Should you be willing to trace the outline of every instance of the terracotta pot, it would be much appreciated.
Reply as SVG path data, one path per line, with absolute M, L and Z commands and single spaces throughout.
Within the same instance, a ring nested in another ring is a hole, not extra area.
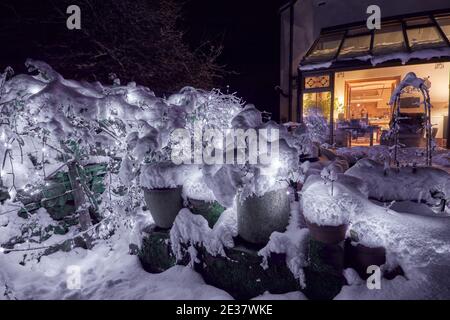
M 306 224 L 310 232 L 312 238 L 317 241 L 327 244 L 337 244 L 345 240 L 346 233 L 348 226 L 347 224 L 343 224 L 338 226 L 320 226 L 305 219 L 306 220 Z
M 207 201 L 188 198 L 189 208 L 193 214 L 201 215 L 208 221 L 208 225 L 212 228 L 219 218 L 225 209 L 225 208 L 220 205 L 217 201 L 210 201 L 212 202 Z
M 150 189 L 144 188 L 144 195 L 145 201 L 148 207 L 156 225 L 163 229 L 167 229 L 171 228 L 175 219 L 179 212 L 183 208 L 182 199 L 182 190 L 181 186 L 176 188 L 158 189 Z
M 252 196 L 247 198 L 243 201 L 237 201 L 237 215 L 238 233 L 244 240 L 254 244 L 267 244 L 271 234 L 276 231 L 280 232 L 284 232 L 289 222 L 290 208 L 289 198 L 287 192 L 287 188 L 269 192 L 260 197 Z
M 351 244 L 351 241 L 346 241 L 345 247 L 346 265 L 356 270 L 362 279 L 366 279 L 371 275 L 367 273 L 367 268 L 372 265 L 380 266 L 386 264 L 386 250 L 382 247 L 378 247 L 372 248 L 359 244 L 355 246 Z

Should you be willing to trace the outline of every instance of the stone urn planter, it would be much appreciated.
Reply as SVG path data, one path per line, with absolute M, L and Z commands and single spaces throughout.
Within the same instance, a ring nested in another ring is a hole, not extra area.
M 153 218 L 155 223 L 158 227 L 163 229 L 167 229 L 171 228 L 175 219 L 179 212 L 183 207 L 182 194 L 182 190 L 181 186 L 176 188 L 170 188 L 152 189 L 144 188 L 144 195 L 145 201 L 150 212 Z
M 208 222 L 209 228 L 213 228 L 215 224 L 218 220 L 220 216 L 226 209 L 220 205 L 217 201 L 209 201 L 187 198 L 189 208 L 193 214 L 202 215 Z
M 247 198 L 242 201 L 238 200 L 237 207 L 237 217 L 238 233 L 241 238 L 250 243 L 261 245 L 267 243 L 272 233 L 276 231 L 280 232 L 284 232 L 289 222 L 290 212 L 290 203 L 286 188 L 278 190 L 269 192 L 260 197 L 254 195 Z
M 336 244 L 340 243 L 345 240 L 348 225 L 344 224 L 336 226 L 322 226 L 311 222 L 306 219 L 306 224 L 310 232 L 312 238 L 317 241 L 326 244 Z

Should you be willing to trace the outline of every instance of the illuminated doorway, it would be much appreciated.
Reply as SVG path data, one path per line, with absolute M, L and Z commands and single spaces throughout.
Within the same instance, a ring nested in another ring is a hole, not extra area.
M 337 115 L 338 123 L 342 127 L 347 127 L 350 135 L 351 145 L 375 145 L 380 143 L 381 132 L 388 129 L 391 119 L 391 109 L 389 102 L 393 91 L 400 81 L 400 76 L 394 76 L 390 77 L 364 79 L 345 81 L 345 103 L 343 112 Z

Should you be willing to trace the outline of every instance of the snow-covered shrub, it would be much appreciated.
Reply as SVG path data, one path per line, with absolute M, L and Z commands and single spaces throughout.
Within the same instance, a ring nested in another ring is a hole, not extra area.
M 314 158 L 319 156 L 319 146 L 313 140 L 307 125 L 303 123 L 296 128 L 292 134 L 292 145 L 297 149 L 300 156 L 306 158 Z
M 304 118 L 304 121 L 307 127 L 310 137 L 311 141 L 320 145 L 325 144 L 329 135 L 329 123 L 319 108 L 310 108 Z
M 205 148 L 207 144 L 201 137 L 205 129 L 215 128 L 225 131 L 230 128 L 232 118 L 242 109 L 242 101 L 233 94 L 224 94 L 215 89 L 210 91 L 197 90 L 188 86 L 179 92 L 170 96 L 167 100 L 168 120 L 164 127 L 154 134 L 154 130 L 150 130 L 149 140 L 143 143 L 144 152 L 150 147 L 150 152 L 146 153 L 147 157 L 143 159 L 132 157 L 141 162 L 142 168 L 140 180 L 142 186 L 150 188 L 161 188 L 172 187 L 176 185 L 183 186 L 185 181 L 193 182 L 195 178 L 202 179 L 198 175 L 198 165 L 176 165 L 171 158 L 173 145 L 180 142 L 171 134 L 177 129 L 188 129 L 190 133 L 189 148 L 196 145 L 194 139 L 202 139 L 197 146 Z M 200 137 L 196 137 L 197 129 L 200 133 Z M 164 170 L 169 171 L 164 174 Z
M 268 192 L 287 187 L 290 180 L 297 178 L 299 158 L 297 149 L 293 146 L 293 139 L 285 127 L 272 121 L 263 123 L 261 113 L 252 105 L 247 105 L 241 112 L 234 117 L 231 123 L 233 129 L 248 130 L 255 133 L 255 137 L 247 136 L 236 144 L 228 145 L 223 152 L 240 157 L 244 160 L 239 163 L 236 159 L 234 164 L 204 166 L 205 181 L 221 204 L 227 207 L 231 207 L 238 192 L 242 201 L 253 194 L 261 196 Z
M 229 208 L 223 213 L 213 229 L 209 228 L 208 223 L 204 217 L 200 215 L 194 215 L 188 209 L 184 208 L 179 213 L 170 232 L 170 238 L 171 246 L 177 260 L 182 260 L 185 252 L 189 252 L 191 267 L 197 260 L 197 251 L 194 246 L 202 246 L 207 252 L 213 256 L 226 256 L 225 252 L 225 248 L 230 248 L 234 246 L 234 242 L 233 237 L 237 237 L 236 216 L 235 209 Z M 188 247 L 186 251 L 185 246 Z
M 87 163 L 104 163 L 108 165 L 104 184 L 106 190 L 100 199 L 93 199 L 85 185 L 81 185 L 80 190 L 86 205 L 77 205 L 87 213 L 87 207 L 95 206 L 105 218 L 104 225 L 109 224 L 112 216 L 124 211 L 130 213 L 142 205 L 143 197 L 137 178 L 142 175 L 144 185 L 150 187 L 182 185 L 186 178 L 192 188 L 191 193 L 198 191 L 198 179 L 202 180 L 200 166 L 174 166 L 170 158 L 172 145 L 171 134 L 177 128 L 194 128 L 194 124 L 229 128 L 232 118 L 242 109 L 242 101 L 233 94 L 223 94 L 217 90 L 207 91 L 185 88 L 167 99 L 156 97 L 151 90 L 132 82 L 126 85 L 120 85 L 120 81 L 114 81 L 114 85 L 104 85 L 98 82 L 91 83 L 65 79 L 44 62 L 29 59 L 26 64 L 32 74 L 12 76 L 9 68 L 0 76 L 0 106 L 1 110 L 0 153 L 3 157 L 0 179 L 1 192 L 14 198 L 18 191 L 27 193 L 31 197 L 38 197 L 48 178 L 61 171 L 70 172 L 70 166 L 78 172 Z M 83 180 L 76 178 L 79 183 L 83 184 Z
M 410 167 L 392 168 L 386 169 L 384 165 L 369 159 L 362 159 L 354 166 L 347 171 L 345 175 L 356 177 L 363 180 L 367 183 L 370 197 L 384 202 L 395 201 L 404 201 L 408 200 L 420 202 L 422 201 L 431 205 L 435 205 L 442 200 L 450 200 L 450 175 L 443 170 L 437 168 L 427 167 Z

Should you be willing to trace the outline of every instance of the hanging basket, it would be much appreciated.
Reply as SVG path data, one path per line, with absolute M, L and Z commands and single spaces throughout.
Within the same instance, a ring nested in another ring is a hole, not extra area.
M 144 195 L 145 201 L 148 207 L 156 225 L 163 229 L 167 229 L 171 228 L 173 224 L 175 219 L 179 212 L 183 208 L 182 201 L 182 187 L 173 188 L 153 189 L 144 188 Z
M 287 194 L 287 188 L 269 192 L 260 197 L 255 196 L 251 196 L 242 201 L 238 201 L 237 208 L 238 233 L 240 237 L 249 242 L 255 244 L 263 244 L 267 243 L 272 233 L 276 231 L 280 232 L 284 232 L 289 222 L 290 212 L 290 205 L 289 198 Z

